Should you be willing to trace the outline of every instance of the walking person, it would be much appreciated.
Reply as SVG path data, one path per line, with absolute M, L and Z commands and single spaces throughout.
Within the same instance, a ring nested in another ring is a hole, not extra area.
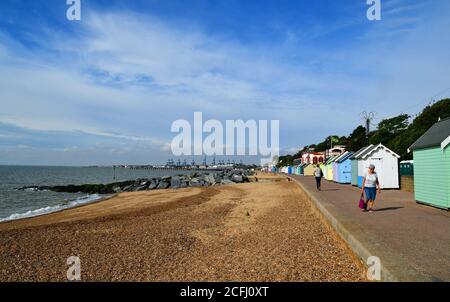
M 379 194 L 381 193 L 381 189 L 378 176 L 376 172 L 375 171 L 375 165 L 371 164 L 363 179 L 362 186 L 362 193 L 365 197 L 366 202 L 365 206 L 365 210 L 373 213 L 373 209 L 377 194 L 377 189 Z
M 314 171 L 314 175 L 316 180 L 316 184 L 317 190 L 321 191 L 321 182 L 323 175 L 323 174 L 322 170 L 321 170 L 319 165 L 316 165 L 316 167 Z

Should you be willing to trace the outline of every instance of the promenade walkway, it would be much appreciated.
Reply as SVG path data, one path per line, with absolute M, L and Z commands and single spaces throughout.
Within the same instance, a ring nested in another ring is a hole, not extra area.
M 291 175 L 290 177 L 296 181 L 312 200 L 334 228 L 364 262 L 371 256 L 376 256 L 380 258 L 382 267 L 382 280 L 387 281 L 450 281 L 450 212 L 418 204 L 414 200 L 414 194 L 395 190 L 383 191 L 377 199 L 374 213 L 363 212 L 357 207 L 361 190 L 350 185 L 343 185 L 323 180 L 322 192 L 315 189 L 315 181 L 313 177 Z

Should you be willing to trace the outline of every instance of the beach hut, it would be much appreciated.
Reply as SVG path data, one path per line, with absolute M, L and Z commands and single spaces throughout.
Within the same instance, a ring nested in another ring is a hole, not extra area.
M 415 198 L 417 202 L 445 209 L 450 209 L 450 117 L 435 124 L 407 150 L 413 152 L 414 164 L 414 178 Z
M 332 180 L 332 163 L 335 158 L 339 156 L 337 155 L 338 156 L 333 156 L 327 160 L 326 164 L 325 162 L 325 166 L 324 170 L 325 170 L 324 176 L 326 180 Z
M 303 166 L 305 165 L 301 164 L 298 166 L 298 170 L 297 168 L 298 175 L 303 175 Z
M 372 147 L 374 145 L 370 145 L 362 148 L 355 153 L 350 157 L 352 169 L 351 184 L 354 186 L 358 186 L 358 175 L 363 175 L 364 171 L 363 170 L 363 165 L 361 164 L 360 163 L 358 159 L 359 155 L 360 155 L 368 149 Z
M 401 161 L 400 164 L 400 175 L 403 176 L 413 176 L 414 174 L 413 160 L 408 160 L 404 161 Z
M 314 176 L 314 173 L 317 166 L 323 171 L 324 167 L 324 164 L 322 163 L 318 164 L 305 164 L 302 171 L 304 176 Z
M 292 166 L 288 166 L 287 168 L 287 172 L 285 173 L 289 174 L 293 174 L 293 167 Z
M 330 159 L 331 158 L 327 159 L 324 165 L 324 177 L 327 181 L 328 180 L 328 176 L 329 172 L 328 174 L 329 168 L 329 163 Z
M 312 176 L 314 175 L 315 165 L 311 164 L 309 164 L 304 167 L 304 176 Z
M 335 181 L 342 184 L 350 184 L 351 182 L 352 170 L 352 165 L 350 157 L 353 155 L 353 152 L 347 152 L 337 160 L 337 177 Z
M 324 178 L 326 174 L 326 164 L 324 163 L 322 164 L 321 164 L 320 168 L 321 168 L 323 175 Z
M 377 145 L 373 145 L 367 149 L 355 158 L 358 160 L 358 186 L 362 188 L 362 182 L 364 175 L 368 169 L 371 164 L 375 165 L 377 173 L 380 179 L 380 185 L 382 189 L 399 189 L 399 168 L 398 159 L 401 157 L 394 152 L 381 144 Z
M 305 163 L 301 165 L 301 175 L 304 176 L 305 174 L 304 175 L 305 171 L 305 168 L 310 164 Z
M 349 152 L 345 152 L 335 158 L 332 162 L 332 179 L 334 182 L 338 182 L 338 176 L 339 172 L 338 169 L 339 168 L 338 164 L 340 159 L 345 157 Z

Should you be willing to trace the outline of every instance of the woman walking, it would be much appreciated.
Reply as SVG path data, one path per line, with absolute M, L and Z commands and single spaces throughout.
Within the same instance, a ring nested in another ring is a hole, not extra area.
M 322 170 L 321 170 L 319 165 L 316 165 L 316 167 L 314 171 L 314 175 L 316 180 L 316 184 L 317 190 L 321 191 L 321 180 L 323 176 Z
M 362 194 L 365 195 L 366 202 L 365 207 L 365 211 L 373 212 L 374 203 L 376 199 L 377 193 L 377 189 L 379 194 L 381 193 L 381 189 L 377 173 L 375 171 L 375 167 L 372 163 L 369 167 L 368 171 L 365 175 L 363 179 L 362 186 Z

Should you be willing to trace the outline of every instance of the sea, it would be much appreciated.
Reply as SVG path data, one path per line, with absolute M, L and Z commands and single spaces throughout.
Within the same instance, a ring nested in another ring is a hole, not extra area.
M 10 221 L 20 219 L 38 216 L 98 201 L 106 197 L 98 194 L 89 195 L 81 193 L 61 193 L 46 191 L 20 191 L 18 188 L 29 186 L 52 186 L 61 185 L 102 184 L 145 178 L 168 176 L 191 173 L 193 171 L 183 170 L 158 170 L 136 169 L 105 167 L 48 167 L 26 166 L 0 166 L 0 222 Z

